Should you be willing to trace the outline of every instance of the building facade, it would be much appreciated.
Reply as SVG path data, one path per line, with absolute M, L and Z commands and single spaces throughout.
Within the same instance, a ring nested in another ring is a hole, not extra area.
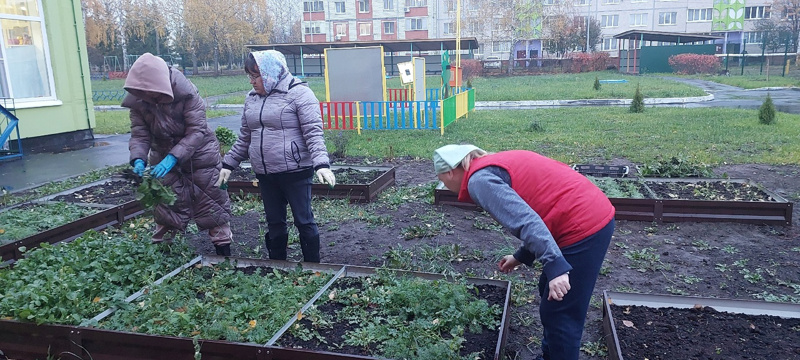
M 570 16 L 596 19 L 601 27 L 601 42 L 594 50 L 609 52 L 612 57 L 619 55 L 619 42 L 613 36 L 631 30 L 643 30 L 678 33 L 716 34 L 725 37 L 721 42 L 723 52 L 727 44 L 759 44 L 762 36 L 753 30 L 757 21 L 777 15 L 772 13 L 769 0 L 542 0 L 543 24 L 548 16 L 554 16 L 568 8 Z M 458 0 L 312 0 L 304 2 L 303 16 L 304 42 L 318 42 L 439 38 L 456 38 L 456 8 Z M 510 4 L 511 0 L 461 0 L 461 36 L 477 37 L 480 47 L 473 50 L 477 58 L 491 57 L 506 60 L 512 55 L 516 58 L 550 57 L 543 48 L 547 38 L 514 40 L 514 44 L 506 31 L 499 29 L 502 17 L 511 12 L 499 10 Z M 562 1 L 572 1 L 566 7 Z M 742 51 L 743 47 L 737 46 L 737 51 Z
M 5 107 L 13 107 L 20 122 L 19 127 L 24 148 L 50 144 L 54 146 L 92 138 L 92 129 L 95 123 L 84 28 L 80 0 L 7 0 L 0 3 L 0 27 L 2 31 L 0 38 L 0 97 Z

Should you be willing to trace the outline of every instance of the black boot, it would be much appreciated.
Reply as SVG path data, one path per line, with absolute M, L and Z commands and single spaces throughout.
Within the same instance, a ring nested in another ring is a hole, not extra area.
M 216 255 L 225 256 L 231 256 L 230 245 L 231 244 L 227 244 L 223 245 L 214 245 L 216 251 Z
M 265 236 L 265 243 L 268 253 L 269 259 L 276 260 L 286 260 L 287 258 L 288 234 L 280 235 L 271 240 L 268 232 Z
M 300 236 L 300 242 L 303 255 L 303 262 L 309 262 L 320 263 L 320 239 L 318 233 L 317 235 L 308 237 Z

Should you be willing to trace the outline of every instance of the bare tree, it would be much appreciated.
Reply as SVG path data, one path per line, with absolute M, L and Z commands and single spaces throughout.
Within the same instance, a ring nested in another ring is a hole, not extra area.
M 284 43 L 299 42 L 301 39 L 301 34 L 296 32 L 294 28 L 296 24 L 302 17 L 302 1 L 268 0 L 267 1 L 273 22 L 271 28 L 271 35 L 268 39 L 270 43 Z
M 782 25 L 788 30 L 789 52 L 797 52 L 798 48 L 798 38 L 800 35 L 800 0 L 773 0 L 771 3 L 771 16 L 774 20 L 777 17 Z

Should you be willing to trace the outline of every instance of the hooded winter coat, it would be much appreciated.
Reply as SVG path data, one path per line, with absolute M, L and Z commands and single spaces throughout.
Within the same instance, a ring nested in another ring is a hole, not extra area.
M 289 72 L 282 54 L 276 51 L 269 50 L 252 53 L 259 67 L 267 96 L 259 94 L 254 90 L 250 92 L 245 100 L 240 131 L 238 139 L 223 159 L 225 168 L 234 169 L 240 162 L 249 158 L 255 174 L 271 174 L 329 167 L 329 158 L 324 142 L 319 102 L 307 84 L 296 78 Z
M 156 223 L 178 229 L 184 229 L 190 219 L 194 219 L 199 229 L 211 229 L 228 223 L 231 216 L 228 192 L 213 186 L 221 168 L 220 147 L 215 135 L 207 125 L 204 102 L 195 86 L 180 72 L 170 67 L 160 58 L 146 52 L 130 68 L 124 87 L 129 93 L 122 102 L 122 106 L 130 109 L 131 137 L 129 141 L 130 159 L 131 164 L 137 159 L 142 159 L 151 165 L 156 165 L 170 153 L 178 159 L 177 163 L 161 181 L 171 187 L 177 196 L 177 200 L 173 206 L 161 205 L 156 206 L 154 213 Z

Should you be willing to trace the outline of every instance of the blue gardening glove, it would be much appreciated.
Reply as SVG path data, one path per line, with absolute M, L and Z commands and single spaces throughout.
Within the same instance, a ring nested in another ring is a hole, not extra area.
M 135 159 L 134 161 L 133 168 L 133 172 L 137 175 L 141 177 L 143 176 L 145 168 L 145 162 L 141 159 Z
M 171 154 L 168 154 L 159 164 L 152 168 L 151 173 L 155 178 L 160 178 L 165 176 L 174 166 L 177 162 L 177 158 Z

